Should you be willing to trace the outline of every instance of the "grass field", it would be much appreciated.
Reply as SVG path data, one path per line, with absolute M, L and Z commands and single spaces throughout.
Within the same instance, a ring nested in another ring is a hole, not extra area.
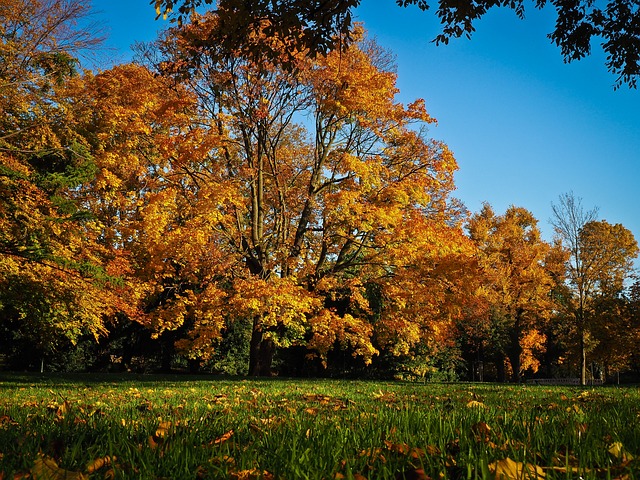
M 221 380 L 191 377 L 119 376 L 4 376 L 0 379 L 0 479 L 34 479 L 39 480 L 135 478 L 146 479 L 400 479 L 553 478 L 566 479 L 640 479 L 640 392 L 639 388 L 587 388 L 466 384 L 420 384 L 353 381 L 272 379 Z

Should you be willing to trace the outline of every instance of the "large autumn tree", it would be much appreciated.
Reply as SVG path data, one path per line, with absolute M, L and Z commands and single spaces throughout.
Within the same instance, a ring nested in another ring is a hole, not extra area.
M 148 108 L 149 134 L 157 127 L 166 134 L 150 143 L 152 150 L 136 147 L 145 160 L 158 163 L 138 170 L 136 181 L 143 185 L 128 231 L 139 272 L 154 289 L 147 307 L 155 331 L 187 330 L 178 347 L 193 357 L 207 358 L 225 326 L 239 317 L 252 320 L 250 374 L 269 374 L 275 347 L 304 344 L 323 359 L 332 348 L 346 348 L 368 362 L 377 351 L 372 342 L 375 329 L 390 331 L 412 344 L 418 340 L 417 332 L 450 317 L 442 313 L 454 280 L 426 282 L 420 290 L 423 301 L 411 301 L 432 315 L 381 315 L 373 311 L 368 293 L 376 282 L 401 306 L 390 280 L 426 260 L 442 274 L 459 270 L 453 258 L 469 249 L 453 216 L 456 212 L 448 198 L 457 164 L 445 144 L 427 138 L 425 126 L 433 121 L 420 99 L 407 107 L 393 100 L 397 90 L 389 56 L 357 30 L 352 34 L 361 40 L 342 52 L 336 50 L 310 61 L 302 51 L 293 70 L 267 58 L 259 62 L 241 55 L 225 59 L 206 40 L 221 19 L 210 13 L 182 27 L 170 30 L 148 53 L 147 61 L 195 102 L 182 111 L 190 120 L 172 125 L 160 116 L 164 103 L 145 102 L 135 108 Z M 287 41 L 265 35 L 261 26 L 252 35 L 288 53 Z M 127 173 L 115 165 L 108 170 L 118 177 Z
M 2 0 L 0 4 L 0 301 L 5 341 L 23 348 L 35 346 L 41 355 L 86 333 L 96 337 L 105 331 L 105 318 L 117 309 L 118 297 L 107 285 L 118 287 L 102 248 L 95 240 L 94 223 L 79 191 L 80 187 L 92 179 L 96 167 L 90 152 L 90 146 L 79 129 L 85 111 L 78 105 L 76 93 L 81 82 L 76 55 L 100 42 L 91 30 L 77 28 L 90 12 L 83 2 L 71 0 Z
M 240 48 L 246 53 L 258 56 L 275 54 L 268 46 L 248 41 L 249 33 L 264 21 L 270 22 L 266 34 L 286 39 L 299 50 L 307 51 L 313 55 L 326 52 L 334 47 L 333 38 L 339 34 L 346 44 L 352 40 L 349 34 L 354 11 L 362 0 L 341 0 L 323 1 L 293 0 L 276 2 L 261 0 L 151 0 L 159 17 L 174 14 L 179 21 L 185 21 L 200 5 L 213 5 L 223 21 L 206 41 L 224 46 L 228 54 Z M 606 55 L 606 67 L 618 77 L 616 85 L 627 84 L 635 89 L 640 71 L 640 10 L 635 0 L 609 0 L 606 4 L 585 0 L 568 2 L 560 0 L 536 0 L 532 6 L 539 9 L 551 6 L 556 10 L 557 19 L 554 30 L 547 37 L 559 47 L 566 62 L 582 59 L 590 54 L 595 39 L 601 39 L 601 46 Z M 521 20 L 525 15 L 525 0 L 465 0 L 461 1 L 439 0 L 431 2 L 427 0 L 395 0 L 398 6 L 414 5 L 425 11 L 433 7 L 443 26 L 434 39 L 436 43 L 448 43 L 450 39 L 464 36 L 470 38 L 478 21 L 492 8 L 511 8 Z
M 597 210 L 584 211 L 581 198 L 577 198 L 571 193 L 561 195 L 558 205 L 553 205 L 554 216 L 552 220 L 556 233 L 571 254 L 567 266 L 567 278 L 573 294 L 568 306 L 573 320 L 574 331 L 578 341 L 581 384 L 586 384 L 587 356 L 590 342 L 597 341 L 592 335 L 596 318 L 595 305 L 599 299 L 621 291 L 633 268 L 633 260 L 638 254 L 638 245 L 632 233 L 620 224 L 612 225 L 605 221 L 596 220 Z
M 482 210 L 471 218 L 467 226 L 470 237 L 477 245 L 481 264 L 486 278 L 485 291 L 490 307 L 493 337 L 488 341 L 496 343 L 495 348 L 509 359 L 513 381 L 520 381 L 524 372 L 529 369 L 536 371 L 539 364 L 536 354 L 544 350 L 544 325 L 557 307 L 551 293 L 563 279 L 566 253 L 559 245 L 551 245 L 542 239 L 535 219 L 531 213 L 523 208 L 511 207 L 502 215 L 496 215 L 489 205 L 485 204 Z

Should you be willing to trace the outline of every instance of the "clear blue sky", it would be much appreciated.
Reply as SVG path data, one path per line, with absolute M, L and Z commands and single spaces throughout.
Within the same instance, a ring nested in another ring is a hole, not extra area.
M 518 20 L 513 11 L 502 9 L 492 11 L 478 23 L 472 39 L 454 39 L 447 45 L 436 46 L 431 41 L 439 31 L 439 22 L 434 13 L 396 6 L 394 0 L 363 0 L 355 14 L 372 37 L 395 54 L 398 66 L 399 100 L 406 102 L 424 97 L 429 113 L 438 119 L 438 126 L 431 129 L 432 136 L 448 143 L 461 167 L 456 176 L 457 195 L 473 213 L 480 209 L 483 201 L 488 202 L 501 214 L 511 205 L 527 208 L 535 215 L 546 238 L 551 239 L 551 202 L 557 203 L 559 194 L 571 191 L 582 200 L 586 208 L 599 207 L 599 218 L 626 226 L 640 242 L 640 90 L 612 89 L 616 78 L 605 69 L 603 55 L 597 43 L 590 58 L 564 65 L 559 50 L 546 37 L 554 25 L 553 10 L 538 11 L 528 4 L 525 21 Z M 155 12 L 147 0 L 95 0 L 96 18 L 111 34 L 106 44 L 114 48 L 111 54 L 116 62 L 131 59 L 130 45 L 137 41 L 150 41 L 167 22 L 155 21 Z

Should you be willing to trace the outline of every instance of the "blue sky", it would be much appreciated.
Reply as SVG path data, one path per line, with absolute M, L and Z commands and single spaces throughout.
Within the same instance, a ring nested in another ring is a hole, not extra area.
M 502 9 L 491 11 L 478 23 L 472 39 L 454 39 L 447 45 L 436 46 L 431 40 L 439 33 L 439 22 L 433 11 L 423 12 L 416 8 L 400 8 L 391 0 L 363 0 L 355 15 L 377 42 L 395 54 L 398 67 L 399 101 L 407 102 L 424 97 L 429 113 L 438 119 L 438 125 L 431 128 L 431 135 L 447 143 L 457 158 L 460 168 L 456 176 L 457 195 L 473 213 L 480 209 L 483 201 L 489 202 L 497 213 L 502 213 L 511 205 L 528 208 L 538 219 L 545 238 L 552 239 L 551 202 L 557 203 L 559 194 L 571 191 L 582 200 L 586 208 L 599 207 L 599 218 L 626 226 L 640 242 L 639 184 L 640 180 L 640 90 L 621 89 L 614 91 L 615 76 L 607 72 L 599 44 L 595 44 L 592 56 L 578 62 L 564 64 L 559 50 L 545 37 L 554 27 L 553 10 L 538 11 L 530 4 L 523 22 L 511 11 Z M 150 41 L 167 22 L 155 21 L 155 12 L 147 0 L 95 0 L 96 18 L 111 35 L 106 44 L 114 49 L 109 53 L 117 62 L 131 59 L 130 45 L 137 41 Z

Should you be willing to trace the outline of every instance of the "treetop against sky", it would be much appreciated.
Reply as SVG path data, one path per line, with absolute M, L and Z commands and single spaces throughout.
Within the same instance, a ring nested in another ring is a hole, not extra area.
M 555 10 L 549 6 L 540 10 L 527 6 L 524 20 L 519 20 L 511 10 L 492 9 L 477 22 L 471 39 L 452 39 L 448 45 L 437 46 L 430 41 L 440 32 L 441 26 L 432 11 L 422 12 L 416 7 L 400 8 L 392 2 L 381 3 L 365 0 L 353 12 L 354 20 L 363 22 L 370 35 L 395 55 L 398 68 L 399 100 L 406 102 L 425 97 L 428 112 L 439 121 L 431 127 L 431 136 L 447 142 L 461 167 L 456 175 L 457 195 L 471 211 L 479 211 L 486 200 L 501 212 L 511 205 L 524 206 L 540 220 L 543 237 L 550 239 L 554 233 L 547 221 L 552 217 L 551 205 L 563 192 L 572 191 L 589 205 L 599 206 L 601 218 L 624 225 L 640 237 L 640 219 L 635 210 L 640 173 L 640 92 L 624 86 L 614 91 L 615 76 L 606 70 L 604 53 L 595 45 L 590 57 L 564 65 L 559 49 L 545 36 L 555 29 Z M 109 53 L 117 62 L 132 58 L 130 47 L 135 43 L 155 40 L 158 31 L 169 26 L 169 21 L 157 20 L 154 6 L 143 0 L 135 3 L 97 0 L 93 3 L 97 19 L 111 32 L 107 44 L 113 48 Z

